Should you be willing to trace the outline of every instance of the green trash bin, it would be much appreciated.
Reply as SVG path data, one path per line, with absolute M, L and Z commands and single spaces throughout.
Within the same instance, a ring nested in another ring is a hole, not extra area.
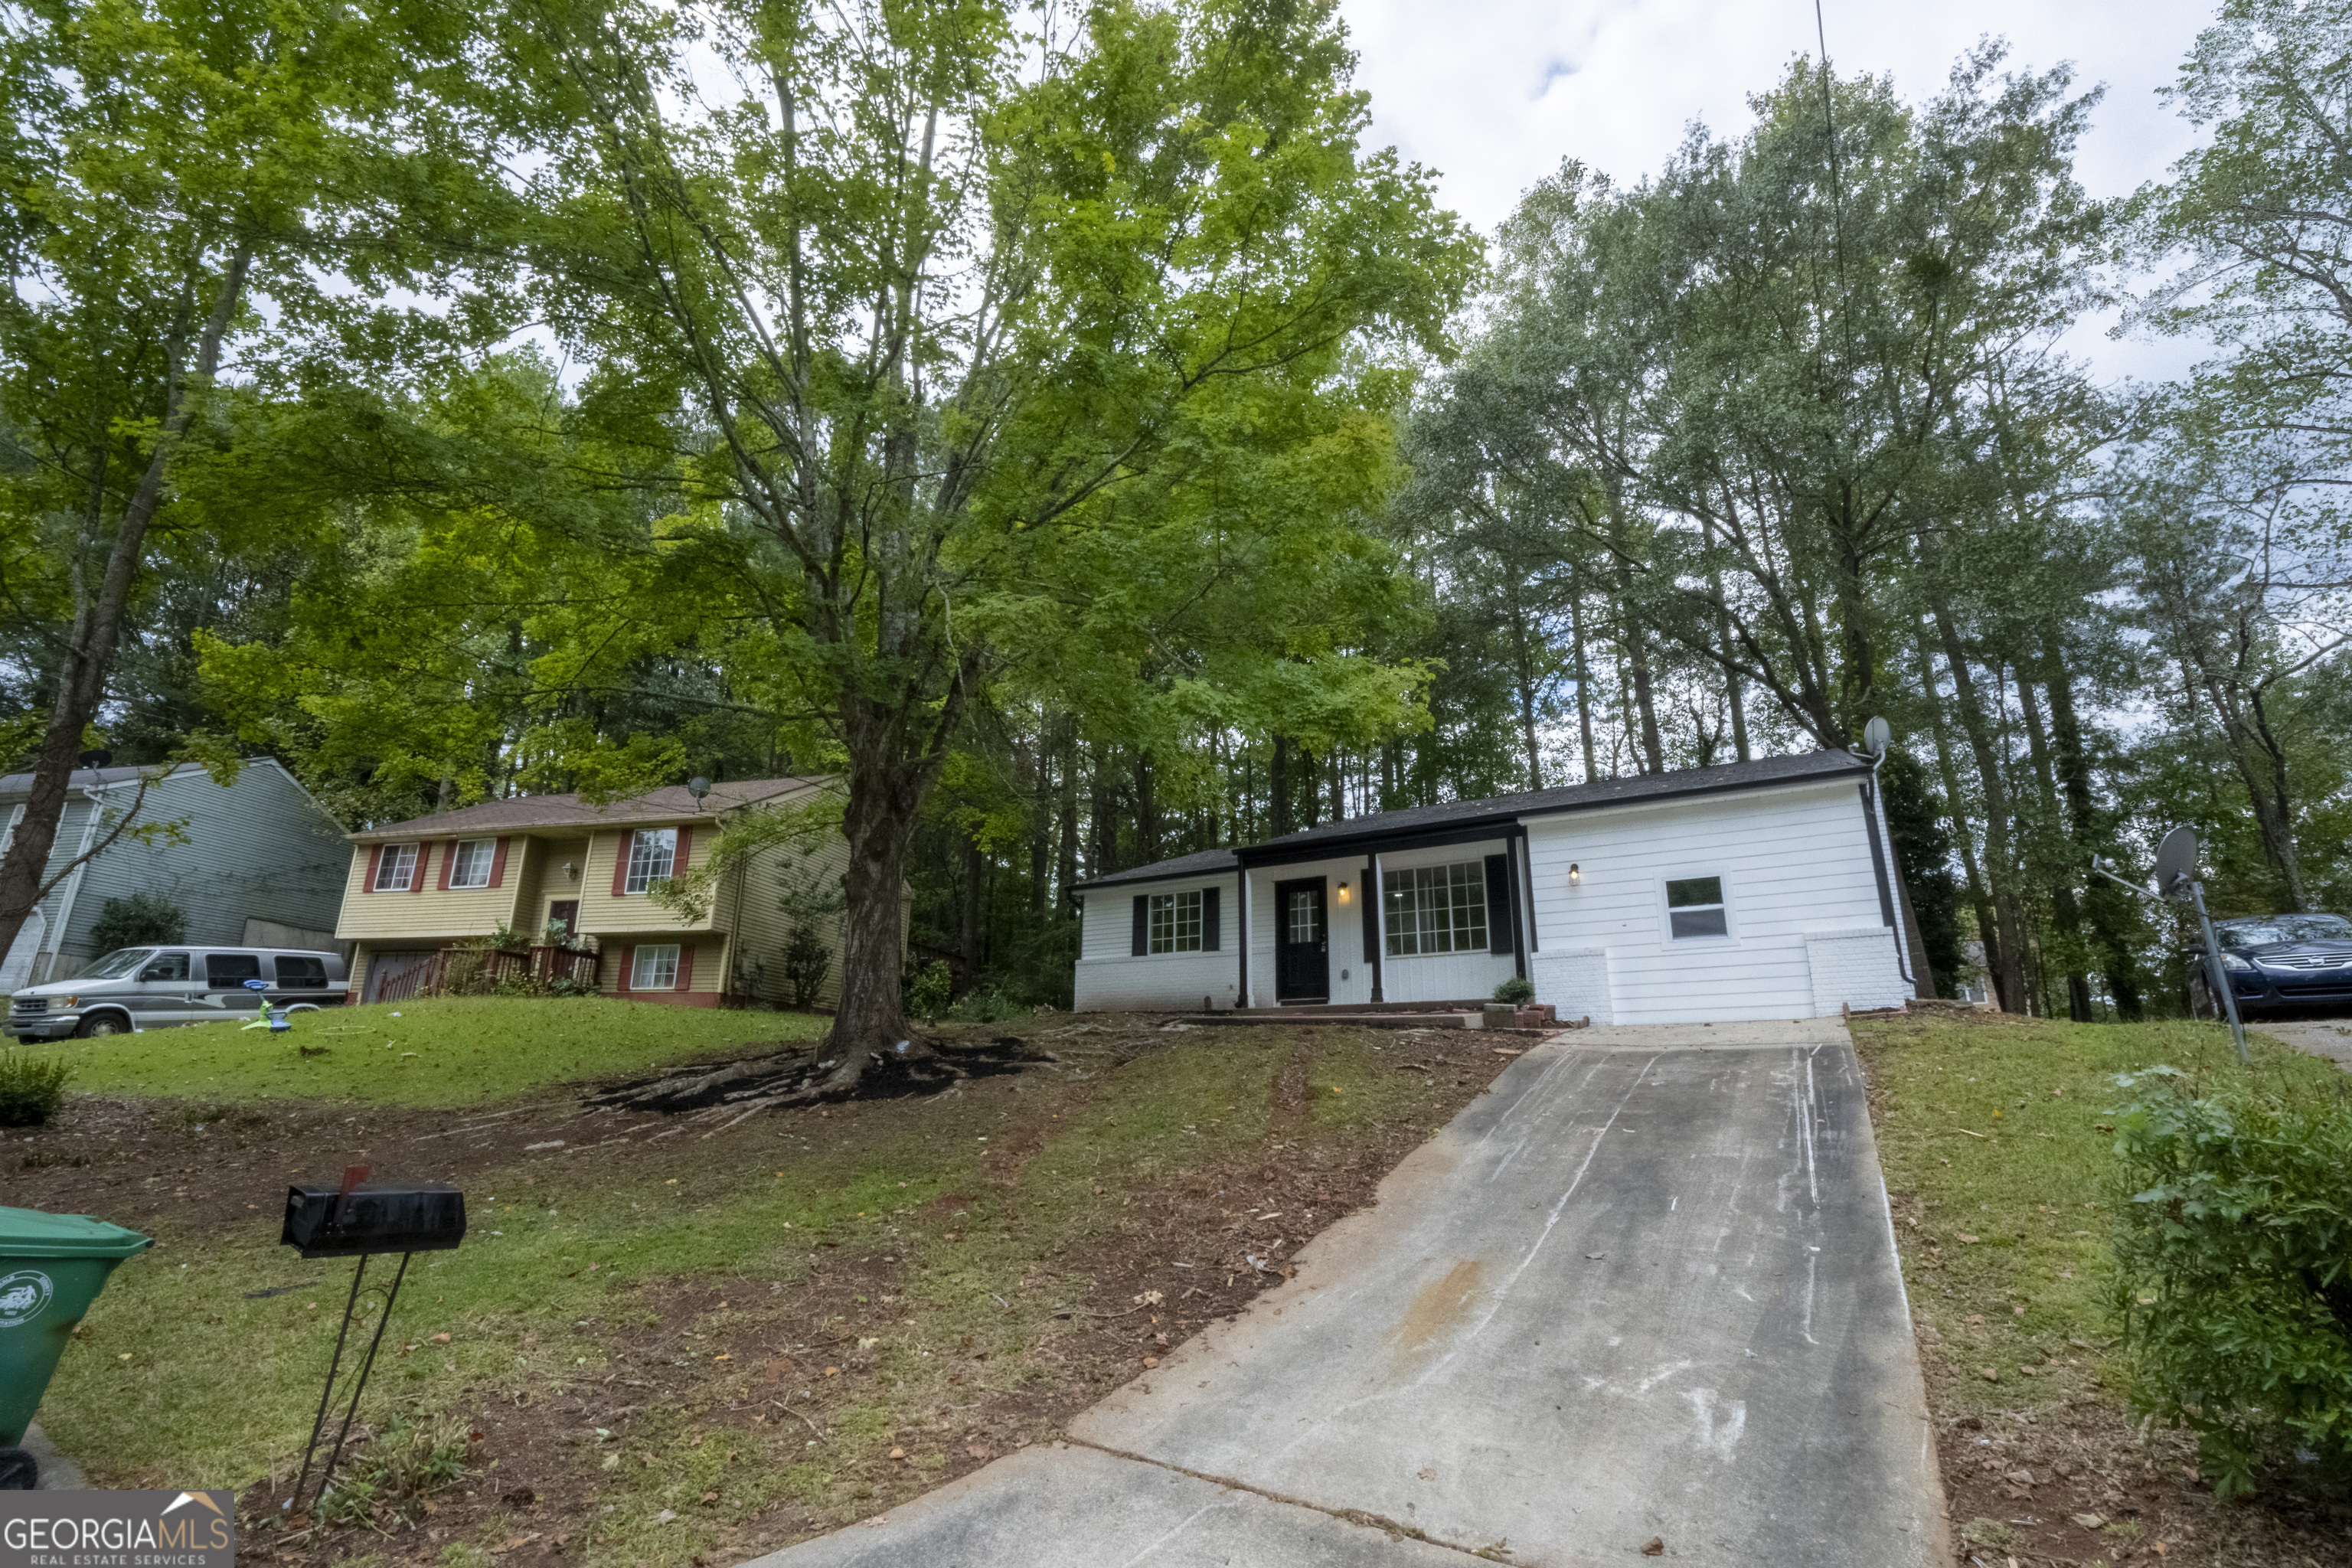
M 152 1246 L 150 1237 L 98 1218 L 0 1206 L 0 1449 L 13 1449 L 22 1442 L 72 1331 L 90 1308 L 118 1262 Z M 0 1468 L 30 1468 L 21 1461 Z

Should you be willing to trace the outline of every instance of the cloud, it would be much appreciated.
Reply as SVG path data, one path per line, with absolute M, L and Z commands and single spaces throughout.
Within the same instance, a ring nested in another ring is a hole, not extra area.
M 1491 232 L 1528 186 L 1572 157 L 1626 184 L 1660 166 L 1695 119 L 1727 135 L 1748 125 L 1748 96 L 1772 84 L 1791 57 L 1816 50 L 1814 7 L 1799 0 L 1460 0 L 1446 5 L 1403 0 L 1341 0 L 1360 58 L 1357 83 L 1370 92 L 1375 137 L 1439 172 L 1442 198 L 1481 231 Z M 2174 0 L 2073 0 L 2065 5 L 2003 0 L 1967 6 L 1823 0 L 1830 57 L 1843 73 L 1890 74 L 1903 96 L 1922 100 L 1942 88 L 1954 59 L 1986 34 L 2009 39 L 2012 69 L 2074 63 L 2080 85 L 2108 88 L 2078 157 L 2078 177 L 2094 195 L 2119 196 L 2157 177 L 2191 144 L 2191 132 L 2156 96 L 2211 14 L 2210 5 Z M 2067 347 L 2108 376 L 2178 374 L 2192 356 L 2183 343 L 2111 342 L 2095 322 L 2071 335 Z

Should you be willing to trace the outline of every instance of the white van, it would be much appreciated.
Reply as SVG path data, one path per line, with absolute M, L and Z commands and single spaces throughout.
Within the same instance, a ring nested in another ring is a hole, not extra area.
M 119 949 L 97 960 L 79 976 L 16 991 L 1 1033 L 18 1040 L 103 1037 L 139 1030 L 233 1019 L 256 1014 L 266 998 L 278 1012 L 299 1012 L 341 1005 L 346 1000 L 346 970 L 340 952 L 173 944 Z

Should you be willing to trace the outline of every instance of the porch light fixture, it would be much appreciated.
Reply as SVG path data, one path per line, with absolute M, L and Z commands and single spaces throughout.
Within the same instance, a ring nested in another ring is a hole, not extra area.
M 579 874 L 578 865 L 574 862 L 566 861 L 561 868 L 568 880 L 577 880 Z
M 1343 904 L 1349 901 L 1349 883 L 1345 880 L 1341 880 L 1337 885 L 1337 894 L 1338 901 Z
M 1580 868 L 1577 863 L 1571 863 L 1569 868 L 1569 880 L 1571 887 L 1580 885 Z

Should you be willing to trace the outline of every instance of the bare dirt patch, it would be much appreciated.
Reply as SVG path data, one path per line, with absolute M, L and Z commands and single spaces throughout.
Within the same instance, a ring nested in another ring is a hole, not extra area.
M 789 1272 L 730 1268 L 722 1257 L 633 1283 L 611 1307 L 577 1319 L 551 1309 L 526 1321 L 508 1374 L 477 1376 L 444 1415 L 471 1436 L 464 1479 L 427 1497 L 387 1500 L 365 1527 L 281 1528 L 290 1462 L 243 1485 L 247 1556 L 291 1568 L 362 1559 L 425 1563 L 460 1545 L 520 1566 L 609 1558 L 666 1566 L 740 1560 L 885 1510 L 1023 1446 L 1055 1438 L 1064 1422 L 1295 1269 L 1289 1259 L 1310 1237 L 1372 1200 L 1379 1181 L 1512 1060 L 1475 1031 L 1387 1032 L 1331 1026 L 1191 1030 L 1138 1017 L 1045 1020 L 971 1031 L 982 1044 L 1017 1035 L 1043 1059 L 928 1094 L 772 1111 L 716 1137 L 707 1119 L 585 1104 L 598 1085 L 472 1113 L 360 1107 L 216 1105 L 79 1096 L 58 1126 L 0 1144 L 9 1203 L 89 1212 L 188 1237 L 270 1231 L 289 1177 L 338 1170 L 348 1159 L 495 1192 L 583 1188 L 675 1176 L 723 1194 L 728 1184 L 798 1180 L 793 1148 L 823 1149 L 833 1171 L 919 1144 L 988 1149 L 969 1178 L 887 1219 L 808 1232 Z M 434 1359 L 427 1313 L 404 1300 L 373 1388 L 396 1393 L 404 1367 Z M 1238 1064 L 1233 1082 L 1181 1077 L 1187 1050 Z M 1212 1135 L 1223 1115 L 1255 1116 L 1248 1139 Z M 84 1455 L 110 1485 L 163 1479 L 106 1474 L 104 1455 Z M 1089 1138 L 1107 1150 L 1094 1167 L 1070 1152 Z M 1119 1142 L 1154 1127 L 1148 1159 Z M 1164 1086 L 1139 1100 L 1134 1071 Z M 574 1344 L 593 1375 L 565 1372 Z

